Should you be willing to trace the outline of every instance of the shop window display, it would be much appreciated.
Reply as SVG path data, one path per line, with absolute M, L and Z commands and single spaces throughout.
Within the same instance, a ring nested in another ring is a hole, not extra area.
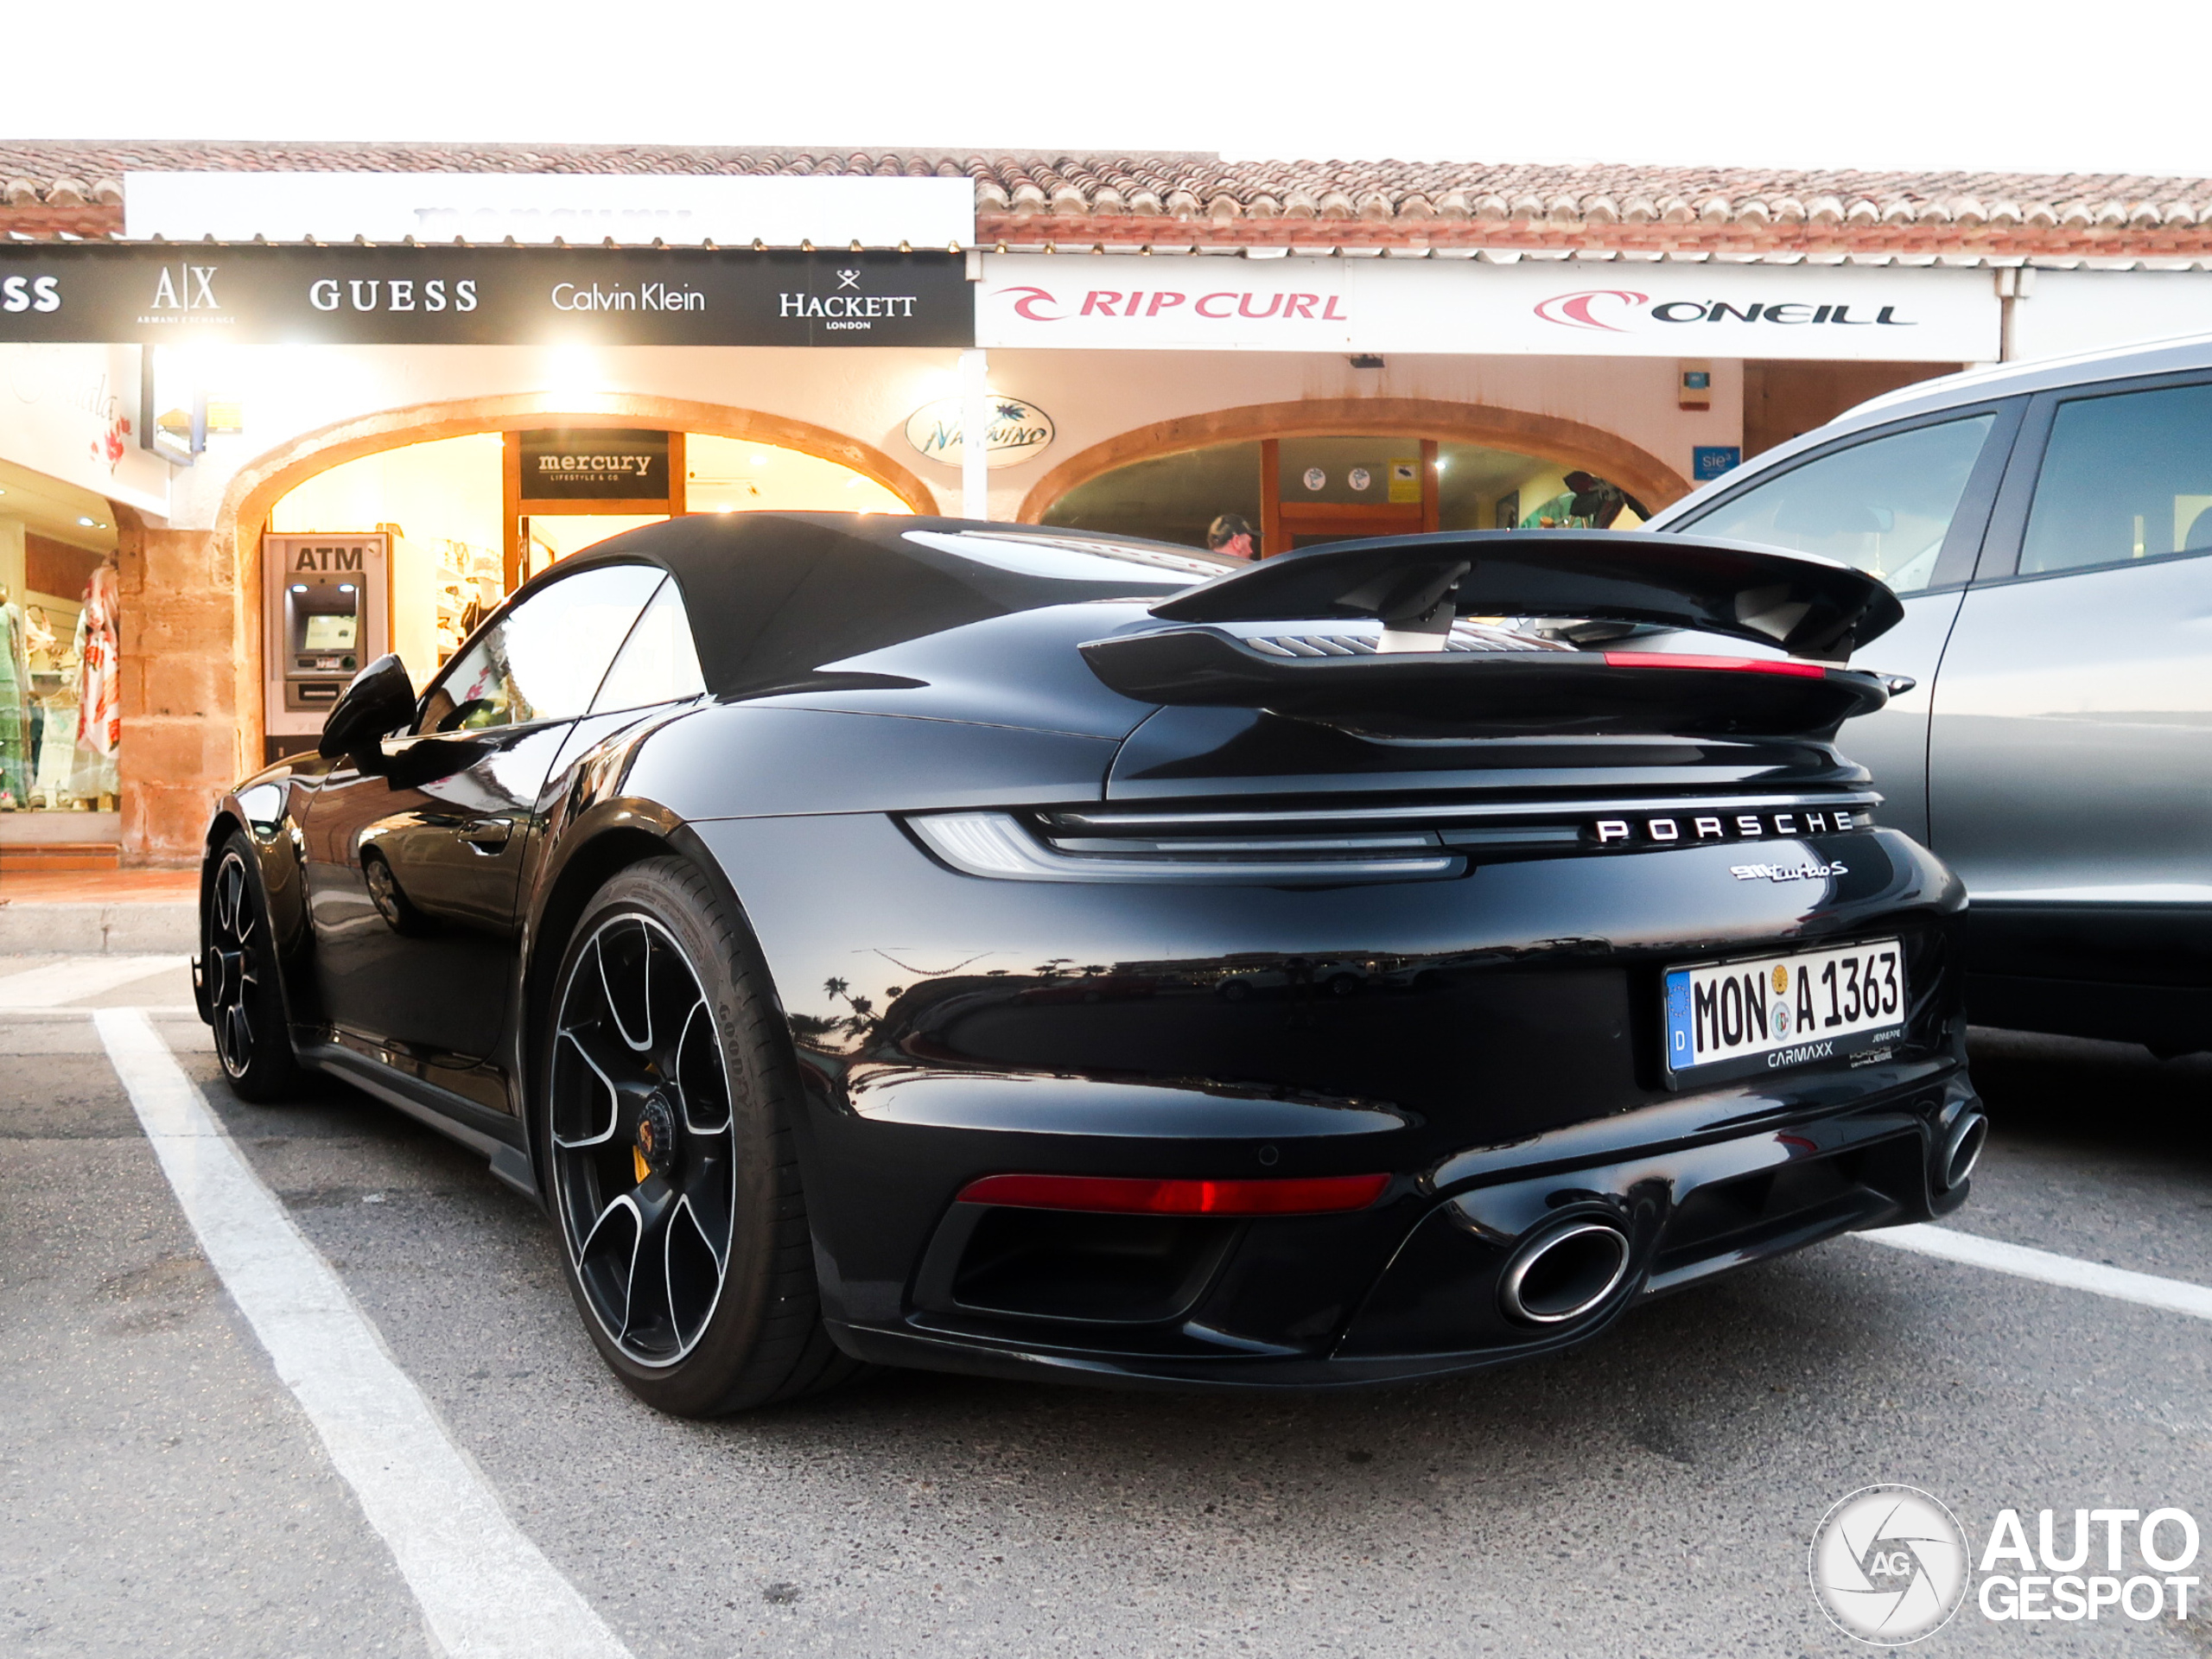
M 1344 518 L 1342 534 L 1397 534 L 1420 528 L 1414 507 L 1433 495 L 1437 524 L 1442 530 L 1580 527 L 1633 528 L 1643 521 L 1642 504 L 1605 480 L 1537 457 L 1468 443 L 1437 442 L 1430 476 L 1420 476 L 1421 439 L 1344 435 L 1280 439 L 1274 464 L 1279 499 L 1287 520 L 1300 507 Z M 1262 442 L 1243 441 L 1141 460 L 1088 480 L 1065 494 L 1041 515 L 1047 524 L 1120 532 L 1203 546 L 1205 527 L 1222 512 L 1261 523 L 1267 465 Z M 1270 553 L 1325 537 L 1306 528 L 1282 537 Z M 1371 523 L 1357 516 L 1361 509 L 1374 509 Z
M 16 520 L 0 520 L 0 813 L 115 810 L 120 723 L 116 661 L 119 639 L 119 596 L 113 555 L 57 542 Z

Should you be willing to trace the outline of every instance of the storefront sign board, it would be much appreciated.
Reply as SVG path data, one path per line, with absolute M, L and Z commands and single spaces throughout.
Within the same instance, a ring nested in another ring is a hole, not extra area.
M 804 253 L 694 250 L 70 245 L 0 245 L 0 340 L 260 344 L 508 344 L 965 346 L 973 341 L 972 296 L 961 257 L 944 253 Z
M 988 401 L 993 417 L 987 435 L 987 467 L 995 469 L 1015 466 L 1033 459 L 1051 445 L 1056 435 L 1056 425 L 1046 411 L 1023 400 L 992 394 Z M 956 397 L 938 400 L 914 410 L 904 426 L 908 442 L 923 457 L 956 468 L 964 460 L 964 399 Z
M 2062 355 L 2186 336 L 2212 334 L 2212 271 L 2107 271 L 2049 270 L 2030 272 L 2024 296 L 2013 303 L 2012 355 L 2022 359 Z
M 1988 271 L 1923 268 L 1552 261 L 1502 265 L 1473 261 L 1128 256 L 987 256 L 977 308 L 978 343 L 988 347 L 1317 351 L 1971 362 L 1995 359 L 2000 310 Z
M 167 516 L 170 504 L 168 465 L 141 448 L 138 442 L 139 349 L 127 345 L 0 345 L 0 457 L 34 471 L 156 515 Z
M 610 237 L 619 243 L 749 246 L 757 239 L 772 247 L 836 246 L 944 248 L 974 240 L 974 185 L 968 178 L 454 173 L 131 172 L 124 179 L 124 232 L 132 240 L 295 241 L 451 242 L 597 244 Z
M 671 497 L 671 440 L 667 431 L 588 429 L 575 430 L 526 430 L 517 435 L 520 448 L 520 496 L 529 501 L 632 501 Z

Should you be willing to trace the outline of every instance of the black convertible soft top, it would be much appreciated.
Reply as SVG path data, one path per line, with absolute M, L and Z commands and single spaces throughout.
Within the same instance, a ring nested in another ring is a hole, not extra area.
M 989 524 L 931 518 L 819 513 L 754 512 L 690 516 L 625 532 L 559 563 L 560 574 L 588 563 L 642 561 L 663 566 L 674 575 L 692 619 L 703 677 L 715 695 L 742 696 L 821 682 L 820 667 L 949 629 L 1015 612 L 1099 599 L 1129 598 L 1152 602 L 1243 564 L 1173 544 L 1021 524 Z
M 1880 582 L 1833 561 L 1784 550 L 1684 536 L 1601 531 L 1456 532 L 1329 544 L 1249 563 L 1171 544 L 1052 527 L 893 516 L 766 512 L 690 516 L 624 533 L 562 563 L 562 573 L 588 563 L 641 560 L 668 569 L 684 594 L 709 689 L 725 697 L 823 684 L 825 668 L 914 639 L 1012 613 L 1103 599 L 1144 603 L 1159 626 L 1359 618 L 1399 626 L 1425 611 L 1439 628 L 1456 613 L 1603 619 L 1720 633 L 1834 663 L 1895 624 L 1902 607 Z M 1106 653 L 1085 647 L 1095 670 L 1124 692 L 1160 699 L 1160 690 L 1105 671 L 1108 657 L 1152 650 L 1125 628 Z M 1471 663 L 1434 664 L 1456 674 Z

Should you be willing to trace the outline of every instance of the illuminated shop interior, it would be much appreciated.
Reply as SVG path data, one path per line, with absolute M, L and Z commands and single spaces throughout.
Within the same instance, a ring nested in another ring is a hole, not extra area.
M 381 531 L 391 535 L 390 641 L 421 684 L 454 652 L 477 620 L 504 597 L 510 586 L 612 536 L 670 516 L 669 512 L 594 512 L 589 503 L 563 503 L 563 511 L 519 513 L 511 538 L 505 523 L 504 467 L 509 436 L 493 431 L 390 449 L 333 467 L 298 486 L 276 502 L 267 526 L 271 532 L 338 534 Z M 802 511 L 906 514 L 909 505 L 883 485 L 836 462 L 775 445 L 700 434 L 678 435 L 683 474 L 680 512 Z
M 117 802 L 116 753 L 105 721 L 96 717 L 88 730 L 79 716 L 88 695 L 97 713 L 114 714 L 118 687 L 115 667 L 118 628 L 113 512 L 105 498 L 9 463 L 0 461 L 0 813 L 113 810 Z
M 1046 523 L 1202 545 L 1207 527 L 1217 515 L 1232 512 L 1268 531 L 1267 552 L 1347 537 L 1450 530 L 1532 528 L 1548 518 L 1560 527 L 1588 521 L 1573 513 L 1569 465 L 1471 444 L 1394 436 L 1321 435 L 1219 444 L 1137 461 L 1090 480 L 1060 498 L 1043 516 Z M 1627 497 L 1617 504 L 1600 479 L 1609 528 L 1634 528 L 1643 518 Z

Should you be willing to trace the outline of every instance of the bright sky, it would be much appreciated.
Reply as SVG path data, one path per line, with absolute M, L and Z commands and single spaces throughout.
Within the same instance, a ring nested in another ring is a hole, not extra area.
M 92 11 L 63 4 L 10 5 L 0 137 L 601 142 L 1032 149 L 1193 149 L 1255 156 L 1460 158 L 2212 175 L 2202 76 L 2212 56 L 2212 3 L 2181 0 L 1580 0 L 1572 6 L 1452 0 L 1324 5 L 1243 0 L 957 0 L 931 5 L 878 0 L 440 1 L 436 3 L 122 0 Z

